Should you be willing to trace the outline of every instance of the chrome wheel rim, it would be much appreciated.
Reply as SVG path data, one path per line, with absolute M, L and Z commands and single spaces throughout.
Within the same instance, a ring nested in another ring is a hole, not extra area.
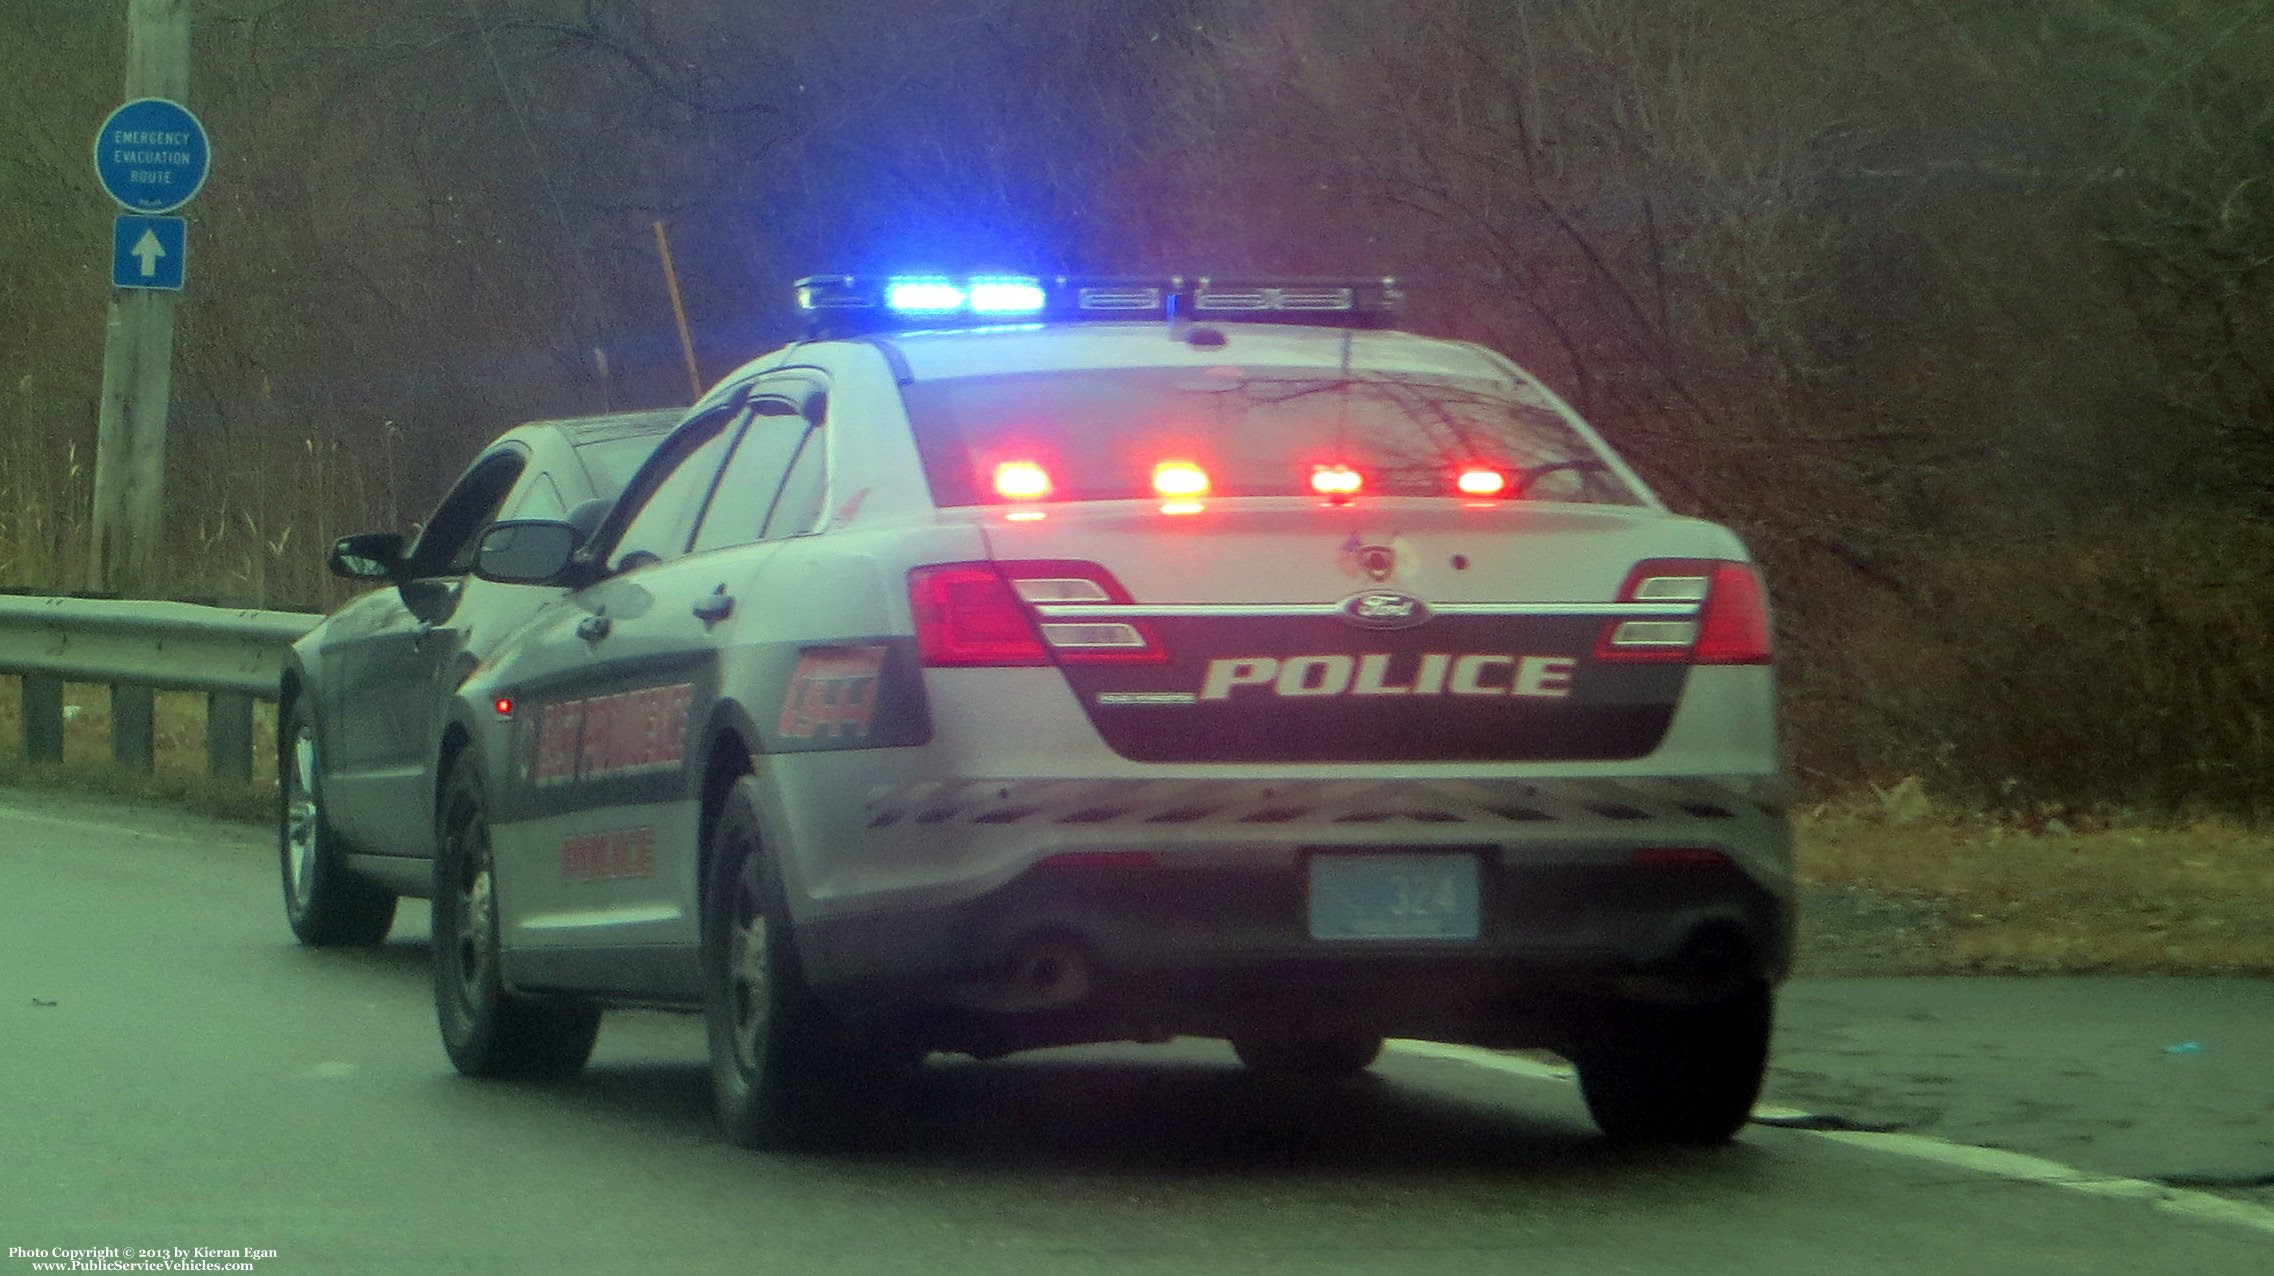
M 308 731 L 304 728 L 295 734 L 287 775 L 286 814 L 286 832 L 291 887 L 295 906 L 304 904 L 311 886 L 317 848 L 318 809 L 315 794 L 316 746 Z
M 461 1004 L 469 1008 L 479 1005 L 488 982 L 494 917 L 494 898 L 486 835 L 478 821 L 470 821 L 461 834 L 461 848 L 472 869 L 459 888 L 456 933 L 452 938 L 456 961 Z
M 737 1062 L 746 1074 L 757 1072 L 766 1034 L 770 976 L 767 959 L 767 922 L 750 879 L 755 862 L 747 859 L 734 891 L 727 969 L 728 995 L 732 1019 L 732 1033 Z

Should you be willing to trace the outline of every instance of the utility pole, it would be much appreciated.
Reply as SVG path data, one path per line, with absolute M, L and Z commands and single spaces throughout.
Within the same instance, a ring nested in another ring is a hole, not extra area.
M 171 388 L 171 368 L 176 292 L 149 286 L 116 289 L 108 311 L 98 429 L 89 585 L 99 591 L 146 597 L 156 584 L 153 557 L 163 503 L 164 452 Z M 129 0 L 125 100 L 151 99 L 187 103 L 190 61 L 190 0 Z M 109 139 L 97 138 L 98 168 Z

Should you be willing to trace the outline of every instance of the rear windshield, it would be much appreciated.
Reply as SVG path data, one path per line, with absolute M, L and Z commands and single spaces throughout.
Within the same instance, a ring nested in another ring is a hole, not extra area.
M 1310 495 L 1315 468 L 1343 466 L 1357 472 L 1367 495 L 1453 497 L 1461 470 L 1485 466 L 1508 474 L 1511 492 L 1529 499 L 1634 505 L 1642 500 L 1556 413 L 1521 386 L 1480 381 L 1385 373 L 1323 374 L 1315 368 L 1220 367 L 1102 369 L 924 380 L 904 387 L 905 398 L 936 501 L 943 506 L 997 503 L 996 468 L 1023 462 L 1047 473 L 1052 501 L 1151 498 L 1154 467 L 1166 461 L 1185 461 L 1206 471 L 1212 496 Z

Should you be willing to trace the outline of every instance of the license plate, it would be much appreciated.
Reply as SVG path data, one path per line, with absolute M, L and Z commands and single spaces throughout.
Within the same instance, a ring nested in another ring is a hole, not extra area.
M 1309 858 L 1309 927 L 1312 938 L 1324 940 L 1474 940 L 1480 937 L 1479 858 L 1472 852 L 1447 853 L 1318 853 Z

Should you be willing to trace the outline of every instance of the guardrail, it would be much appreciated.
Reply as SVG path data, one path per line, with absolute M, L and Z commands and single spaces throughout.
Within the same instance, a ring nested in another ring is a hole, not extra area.
M 217 777 L 249 781 L 252 773 L 252 730 L 254 701 L 276 699 L 287 648 L 322 618 L 308 613 L 238 610 L 185 603 L 0 595 L 0 674 L 22 678 L 22 747 L 31 761 L 59 763 L 63 755 L 63 691 L 65 682 L 101 683 L 110 687 L 112 756 L 119 764 L 148 772 L 154 765 L 156 691 L 204 692 L 207 697 L 206 744 L 208 773 Z

